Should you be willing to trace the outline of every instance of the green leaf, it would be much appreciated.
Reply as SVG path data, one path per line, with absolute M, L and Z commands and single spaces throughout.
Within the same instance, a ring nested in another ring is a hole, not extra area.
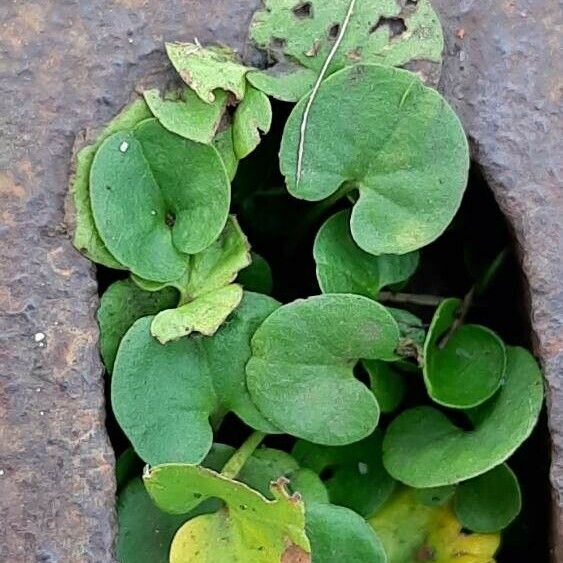
M 278 64 L 264 72 L 251 72 L 248 76 L 249 81 L 269 94 L 282 100 L 295 102 L 310 91 L 337 38 L 349 7 L 351 0 L 334 0 L 330 2 L 315 0 L 300 2 L 293 0 L 265 0 L 265 8 L 255 13 L 250 30 L 250 37 L 259 48 L 265 50 Z M 329 74 L 348 66 L 360 63 L 378 63 L 388 66 L 399 66 L 419 60 L 440 63 L 443 47 L 443 38 L 440 22 L 428 0 L 419 0 L 415 3 L 399 2 L 392 0 L 358 0 L 341 43 L 328 69 Z
M 388 312 L 394 317 L 398 325 L 402 339 L 408 339 L 418 346 L 423 347 L 426 337 L 426 331 L 424 327 L 424 323 L 416 316 L 408 311 L 401 309 L 391 307 L 387 307 Z
M 290 496 L 284 488 L 285 479 L 272 484 L 271 490 L 274 500 L 270 501 L 244 484 L 226 478 L 208 469 L 191 465 L 165 465 L 151 469 L 144 477 L 145 484 L 149 493 L 158 506 L 170 513 L 181 513 L 197 499 L 203 497 L 218 497 L 226 503 L 226 509 L 211 515 L 200 516 L 187 522 L 178 532 L 173 541 L 170 554 L 170 563 L 206 562 L 221 563 L 241 561 L 251 561 L 255 563 L 269 563 L 281 561 L 287 551 L 298 549 L 306 553 L 310 553 L 310 546 L 305 531 L 304 506 L 298 498 Z
M 239 160 L 249 155 L 259 145 L 261 138 L 260 132 L 266 135 L 269 131 L 272 123 L 272 108 L 269 99 L 264 93 L 249 85 L 246 90 L 245 96 L 236 110 L 233 123 L 233 138 L 235 153 Z
M 116 483 L 116 488 L 118 495 L 128 483 L 135 478 L 141 476 L 143 466 L 142 462 L 131 447 L 127 447 L 116 459 L 115 469 Z
M 246 293 L 241 304 L 213 337 L 185 338 L 162 346 L 149 332 L 153 317 L 146 317 L 136 322 L 123 338 L 115 363 L 112 384 L 112 404 L 117 420 L 141 458 L 151 464 L 174 462 L 199 463 L 208 452 L 212 443 L 212 431 L 209 421 L 210 416 L 232 411 L 251 427 L 267 432 L 276 432 L 276 428 L 266 421 L 253 404 L 246 389 L 244 367 L 250 355 L 250 340 L 257 327 L 278 307 L 278 303 L 269 297 Z
M 369 375 L 371 389 L 375 396 L 382 412 L 389 413 L 397 409 L 401 403 L 406 393 L 406 383 L 404 378 L 404 374 L 390 363 L 377 360 L 366 360 L 361 363 Z
M 457 487 L 453 485 L 446 485 L 448 486 L 426 488 L 424 489 L 414 489 L 414 493 L 416 502 L 428 506 L 443 506 L 451 501 Z
M 213 103 L 216 99 L 216 89 L 231 92 L 239 102 L 244 98 L 246 90 L 246 73 L 251 69 L 239 63 L 235 53 L 227 48 L 214 46 L 205 48 L 198 44 L 188 43 L 166 43 L 166 49 L 168 57 L 184 82 L 206 103 Z
M 418 491 L 402 487 L 394 496 L 369 522 L 381 540 L 387 554 L 389 563 L 414 563 L 422 561 L 433 561 L 437 563 L 450 563 L 454 561 L 463 561 L 469 563 L 493 563 L 495 554 L 500 544 L 499 534 L 468 534 L 462 530 L 462 526 L 456 519 L 449 505 L 430 505 L 422 503 L 418 498 Z
M 213 144 L 221 157 L 225 166 L 230 181 L 233 181 L 236 175 L 238 169 L 239 161 L 235 153 L 234 146 L 232 126 L 230 125 L 218 133 L 215 138 Z
M 302 440 L 297 441 L 291 453 L 301 466 L 311 469 L 321 476 L 329 474 L 323 478 L 329 494 L 331 503 L 349 508 L 366 518 L 374 514 L 389 497 L 394 490 L 395 482 L 384 469 L 381 458 L 382 432 L 377 431 L 369 437 L 348 446 L 336 447 L 321 446 Z
M 372 298 L 376 298 L 380 290 L 387 286 L 408 280 L 414 273 L 418 265 L 419 257 L 417 252 L 401 255 L 388 255 L 374 256 L 360 249 L 354 241 L 350 232 L 350 212 L 345 210 L 338 213 L 329 219 L 321 228 L 316 238 L 314 246 L 314 256 L 316 263 L 319 285 L 323 293 L 353 293 Z
M 152 113 L 167 130 L 187 139 L 206 144 L 210 144 L 214 139 L 226 109 L 228 95 L 223 91 L 217 91 L 214 101 L 210 104 L 202 101 L 192 89 L 186 87 L 181 90 L 169 92 L 163 95 L 158 89 L 149 90 L 142 93 Z
M 431 398 L 435 401 L 446 406 L 465 409 L 477 406 L 491 397 L 499 388 L 506 369 L 506 352 L 504 344 L 498 336 L 488 328 L 477 325 L 462 325 L 451 334 L 449 332 L 454 322 L 461 303 L 459 299 L 446 299 L 438 307 L 431 324 L 424 347 L 424 365 L 423 370 L 426 387 Z M 449 337 L 445 346 L 441 342 L 447 333 Z
M 387 558 L 382 544 L 374 532 L 361 516 L 346 508 L 327 504 L 314 504 L 306 507 L 306 532 L 311 544 L 312 563 L 335 563 L 352 562 L 387 563 Z
M 145 279 L 162 282 L 176 280 L 186 271 L 187 259 L 184 253 L 194 254 L 207 248 L 220 234 L 227 220 L 230 197 L 230 186 L 224 166 L 216 150 L 212 147 L 184 139 L 169 132 L 160 125 L 156 119 L 149 119 L 138 125 L 134 131 L 116 133 L 104 141 L 96 155 L 91 170 L 91 199 L 95 222 L 101 237 L 112 254 L 135 274 Z
M 373 395 L 366 386 L 354 378 L 353 369 L 358 359 L 393 359 L 399 336 L 397 324 L 384 307 L 362 296 L 341 294 L 317 296 L 283 306 L 266 319 L 252 339 L 252 356 L 247 365 L 247 384 L 253 401 L 268 420 L 286 433 L 317 443 L 328 445 L 344 445 L 360 440 L 373 432 L 379 417 L 379 408 Z
M 205 250 L 189 257 L 189 268 L 181 278 L 168 284 L 159 284 L 134 277 L 135 282 L 147 290 L 157 290 L 168 285 L 176 288 L 180 293 L 180 307 L 161 312 L 155 317 L 151 329 L 152 334 L 163 344 L 190 334 L 195 331 L 208 336 L 212 336 L 229 315 L 239 304 L 242 298 L 242 287 L 233 283 L 239 271 L 247 267 L 251 259 L 248 241 L 235 218 L 231 216 L 219 238 Z
M 237 278 L 237 282 L 241 284 L 245 290 L 271 295 L 273 288 L 273 278 L 270 266 L 266 260 L 255 252 L 251 252 L 251 265 L 240 272 Z
M 112 372 L 116 354 L 122 338 L 135 321 L 143 317 L 155 314 L 165 309 L 175 306 L 178 302 L 178 292 L 173 288 L 167 288 L 157 292 L 148 292 L 143 290 L 130 280 L 121 280 L 114 283 L 106 290 L 102 296 L 97 314 L 98 321 L 100 328 L 100 346 L 102 358 L 108 372 Z
M 424 86 L 417 76 L 407 71 L 376 65 L 359 65 L 337 72 L 322 83 L 304 125 L 307 98 L 296 105 L 286 124 L 281 146 L 281 167 L 290 193 L 301 200 L 317 201 L 359 190 L 359 198 L 353 209 L 350 222 L 352 237 L 359 247 L 370 254 L 405 254 L 426 245 L 436 239 L 447 227 L 459 207 L 467 182 L 469 163 L 468 145 L 460 122 L 454 111 L 436 91 Z
M 521 348 L 508 348 L 506 376 L 505 381 L 496 395 L 477 410 L 473 417 L 475 428 L 471 431 L 465 431 L 455 426 L 444 414 L 430 407 L 420 407 L 407 410 L 393 421 L 387 431 L 383 446 L 385 468 L 396 479 L 416 488 L 434 487 L 457 483 L 480 475 L 502 463 L 527 439 L 536 424 L 543 399 L 542 375 L 531 353 Z
M 243 297 L 243 290 L 241 286 L 236 284 L 231 284 L 225 287 L 207 293 L 186 304 L 174 309 L 163 311 L 156 315 L 151 325 L 151 334 L 162 344 L 177 340 L 194 332 L 207 336 L 213 336 L 227 318 L 240 303 Z
M 458 487 L 455 500 L 455 514 L 464 527 L 476 532 L 488 533 L 500 531 L 508 526 L 518 515 L 521 509 L 521 497 L 520 488 L 516 476 L 506 464 L 501 464 L 488 472 L 473 479 L 461 483 Z
M 118 262 L 108 251 L 100 237 L 94 222 L 90 200 L 90 171 L 95 154 L 102 142 L 116 132 L 128 130 L 134 128 L 137 124 L 151 116 L 150 110 L 144 100 L 138 99 L 126 107 L 113 119 L 96 139 L 94 144 L 88 146 L 79 151 L 76 157 L 75 169 L 70 189 L 72 195 L 75 209 L 75 225 L 73 243 L 76 248 L 94 262 L 116 269 L 124 269 L 123 265 Z

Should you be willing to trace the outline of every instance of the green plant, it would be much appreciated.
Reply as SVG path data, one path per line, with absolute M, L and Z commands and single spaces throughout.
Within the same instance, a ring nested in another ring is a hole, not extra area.
M 504 261 L 504 252 L 486 269 L 480 262 L 475 286 L 463 299 L 399 294 L 422 262 L 419 250 L 444 233 L 458 209 L 468 180 L 469 152 L 462 126 L 447 102 L 415 74 L 398 67 L 423 59 L 439 64 L 443 43 L 438 19 L 427 0 L 343 0 L 333 1 L 267 0 L 251 24 L 250 37 L 274 63 L 264 70 L 247 66 L 229 48 L 187 43 L 167 44 L 167 53 L 184 84 L 173 91 L 148 90 L 111 122 L 94 143 L 78 153 L 72 190 L 76 209 L 75 246 L 93 261 L 122 272 L 102 297 L 98 313 L 102 356 L 111 380 L 111 407 L 131 446 L 119 459 L 119 559 L 123 562 L 370 562 L 451 561 L 461 553 L 467 563 L 491 562 L 500 542 L 499 532 L 513 521 L 522 507 L 518 479 L 505 463 L 528 437 L 537 421 L 543 398 L 541 374 L 530 352 L 506 345 L 490 328 L 465 322 L 474 299 L 485 292 Z M 269 295 L 285 280 L 252 247 L 232 211 L 241 211 L 241 225 L 262 232 L 274 232 L 315 261 L 320 294 L 283 304 Z M 277 202 L 280 186 L 271 178 L 272 158 L 237 176 L 238 163 L 256 150 L 276 115 L 269 97 L 296 103 L 285 124 L 279 162 L 290 195 L 316 204 L 288 220 L 272 202 L 265 218 L 255 198 Z M 384 297 L 435 307 L 430 326 L 408 310 L 384 306 Z M 275 440 L 287 450 L 261 447 L 263 440 Z M 318 229 L 313 248 L 307 247 L 309 230 Z M 239 192 L 230 194 L 234 176 Z M 150 464 L 140 476 L 139 462 Z M 241 444 L 238 450 L 219 441 Z

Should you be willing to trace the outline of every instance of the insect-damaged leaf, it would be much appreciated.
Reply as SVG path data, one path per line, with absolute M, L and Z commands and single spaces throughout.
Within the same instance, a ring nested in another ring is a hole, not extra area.
M 460 484 L 457 489 L 455 501 L 455 509 L 456 515 L 464 527 L 476 532 L 490 533 L 499 531 L 507 527 L 518 515 L 521 509 L 521 497 L 520 488 L 516 476 L 506 464 L 502 464 L 484 474 Z
M 126 131 L 134 128 L 137 124 L 151 116 L 150 110 L 144 100 L 136 100 L 125 108 L 114 118 L 97 138 L 94 144 L 88 146 L 79 151 L 76 157 L 75 169 L 70 190 L 73 197 L 76 216 L 73 243 L 76 248 L 94 262 L 116 269 L 124 269 L 123 265 L 118 262 L 108 251 L 98 233 L 94 221 L 90 199 L 90 171 L 95 154 L 102 142 L 110 136 L 119 131 Z
M 387 286 L 408 280 L 412 276 L 418 265 L 419 257 L 417 252 L 401 255 L 388 255 L 374 256 L 360 249 L 352 238 L 350 231 L 350 211 L 341 211 L 329 219 L 321 228 L 316 238 L 314 246 L 314 256 L 316 263 L 317 280 L 323 293 L 353 293 L 372 298 L 376 298 L 380 290 Z
M 121 280 L 112 284 L 103 294 L 97 314 L 100 331 L 100 345 L 102 357 L 107 370 L 111 373 L 119 345 L 122 338 L 135 321 L 145 316 L 154 315 L 163 310 L 174 306 L 178 303 L 179 293 L 173 288 L 167 288 L 157 292 L 148 292 L 143 290 L 130 280 Z
M 395 482 L 383 468 L 381 457 L 382 433 L 376 430 L 371 436 L 353 444 L 338 447 L 322 446 L 301 440 L 297 441 L 291 453 L 302 467 L 306 467 L 316 472 L 322 477 L 328 474 L 324 479 L 330 498 L 331 503 L 349 508 L 366 518 L 372 516 L 391 495 L 395 486 Z
M 163 344 L 194 332 L 212 336 L 228 316 L 239 304 L 242 298 L 242 287 L 233 283 L 239 271 L 250 265 L 250 246 L 235 217 L 231 216 L 219 238 L 202 252 L 189 256 L 189 267 L 181 278 L 167 284 L 161 284 L 133 277 L 134 281 L 141 287 L 149 291 L 157 290 L 167 286 L 175 287 L 180 292 L 180 307 L 164 311 L 156 316 L 151 327 L 152 334 Z
M 200 516 L 187 522 L 177 533 L 171 546 L 170 563 L 206 562 L 229 563 L 239 561 L 251 561 L 255 563 L 270 563 L 283 560 L 284 554 L 289 550 L 300 550 L 304 555 L 310 552 L 310 546 L 305 531 L 304 505 L 300 499 L 289 495 L 285 488 L 285 479 L 272 484 L 271 489 L 274 500 L 268 500 L 259 493 L 245 485 L 199 466 L 172 464 L 153 468 L 144 477 L 145 484 L 150 495 L 162 509 L 172 513 L 181 513 L 197 499 L 203 497 L 215 497 L 225 501 L 226 508 L 210 515 Z
M 115 363 L 112 384 L 112 404 L 117 419 L 139 456 L 147 463 L 187 462 L 195 464 L 205 457 L 212 444 L 212 431 L 208 417 L 218 413 L 232 411 L 251 427 L 267 432 L 276 432 L 276 428 L 266 421 L 253 404 L 246 389 L 244 367 L 250 355 L 250 338 L 262 321 L 278 307 L 278 303 L 271 298 L 257 294 L 246 293 L 240 306 L 213 337 L 186 338 L 163 345 L 150 335 L 151 317 L 146 317 L 136 322 L 122 340 Z
M 249 85 L 246 90 L 245 96 L 236 110 L 233 122 L 233 137 L 235 153 L 239 160 L 249 155 L 257 147 L 260 142 L 261 137 L 260 133 L 266 134 L 270 129 L 272 121 L 272 110 L 270 102 L 268 98 L 264 93 Z
M 104 141 L 97 153 L 92 166 L 90 192 L 94 217 L 100 235 L 110 252 L 134 273 L 143 278 L 156 281 L 170 281 L 178 278 L 186 271 L 187 261 L 185 253 L 192 254 L 202 251 L 220 235 L 227 219 L 230 200 L 230 184 L 222 161 L 215 148 L 181 138 L 167 131 L 154 118 L 141 122 L 133 131 L 116 133 Z
M 393 359 L 399 336 L 397 324 L 383 306 L 362 296 L 340 294 L 318 296 L 285 305 L 269 316 L 256 332 L 252 340 L 252 356 L 247 365 L 247 383 L 252 399 L 265 417 L 286 433 L 317 443 L 329 445 L 345 445 L 364 438 L 373 432 L 379 417 L 379 408 L 371 391 L 353 376 L 354 365 L 360 359 Z
M 152 113 L 167 130 L 187 139 L 206 144 L 210 144 L 215 137 L 225 111 L 228 97 L 226 92 L 220 90 L 215 93 L 215 100 L 211 103 L 203 102 L 191 88 L 184 87 L 181 91 L 170 91 L 163 96 L 158 89 L 149 90 L 142 93 Z
M 394 478 L 414 487 L 423 488 L 454 484 L 482 474 L 505 461 L 529 436 L 537 421 L 543 398 L 542 379 L 540 370 L 531 354 L 522 348 L 508 348 L 506 376 L 504 384 L 492 399 L 469 412 L 475 428 L 468 432 L 456 426 L 442 413 L 430 407 L 420 407 L 407 410 L 396 418 L 387 430 L 383 447 L 385 468 Z
M 435 401 L 446 406 L 466 409 L 479 405 L 488 399 L 498 390 L 506 369 L 506 352 L 504 344 L 498 336 L 488 328 L 477 325 L 461 325 L 450 335 L 445 345 L 441 343 L 455 321 L 461 303 L 459 299 L 445 299 L 437 309 L 431 324 L 424 347 L 424 379 L 430 397 Z
M 376 65 L 358 65 L 335 73 L 321 85 L 303 127 L 307 98 L 297 104 L 286 124 L 281 146 L 281 167 L 290 193 L 300 199 L 316 201 L 357 190 L 359 198 L 352 211 L 350 225 L 352 237 L 359 247 L 370 254 L 405 254 L 432 242 L 445 230 L 458 208 L 466 186 L 469 166 L 468 146 L 460 121 L 449 105 L 435 90 L 425 87 L 415 75 L 407 71 Z
M 213 103 L 216 99 L 215 90 L 223 90 L 232 93 L 239 101 L 244 98 L 246 90 L 246 73 L 251 69 L 239 63 L 235 53 L 228 48 L 215 46 L 205 48 L 198 44 L 186 43 L 166 43 L 166 50 L 170 60 L 184 82 L 206 103 Z
M 499 534 L 468 534 L 462 530 L 462 525 L 455 517 L 450 505 L 425 505 L 418 500 L 418 491 L 402 487 L 392 498 L 369 522 L 381 540 L 386 551 L 389 563 L 415 563 L 421 561 L 432 561 L 438 563 L 449 563 L 460 560 L 469 563 L 494 563 L 494 556 L 500 544 Z
M 335 0 L 328 2 L 321 0 L 265 0 L 264 8 L 256 13 L 251 24 L 250 37 L 258 47 L 268 52 L 277 62 L 273 67 L 264 71 L 255 71 L 248 74 L 249 81 L 268 94 L 285 101 L 296 101 L 310 91 L 341 30 L 351 0 Z M 428 0 L 413 2 L 406 0 L 357 0 L 342 41 L 328 69 L 328 74 L 357 63 L 377 63 L 389 66 L 399 66 L 419 60 L 430 61 L 439 66 L 443 48 L 443 38 L 440 22 Z

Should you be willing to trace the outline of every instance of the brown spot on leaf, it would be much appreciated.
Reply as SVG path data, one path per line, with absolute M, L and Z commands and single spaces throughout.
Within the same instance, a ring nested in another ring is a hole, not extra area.
M 298 546 L 293 544 L 287 548 L 282 555 L 281 559 L 281 563 L 310 563 L 311 559 L 311 555 Z

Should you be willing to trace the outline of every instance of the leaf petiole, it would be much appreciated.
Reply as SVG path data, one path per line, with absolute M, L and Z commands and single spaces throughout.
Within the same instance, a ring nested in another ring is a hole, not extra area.
M 266 434 L 262 432 L 256 431 L 247 438 L 247 439 L 233 455 L 225 465 L 221 473 L 225 477 L 229 479 L 235 479 L 238 475 L 248 460 L 263 440 Z

